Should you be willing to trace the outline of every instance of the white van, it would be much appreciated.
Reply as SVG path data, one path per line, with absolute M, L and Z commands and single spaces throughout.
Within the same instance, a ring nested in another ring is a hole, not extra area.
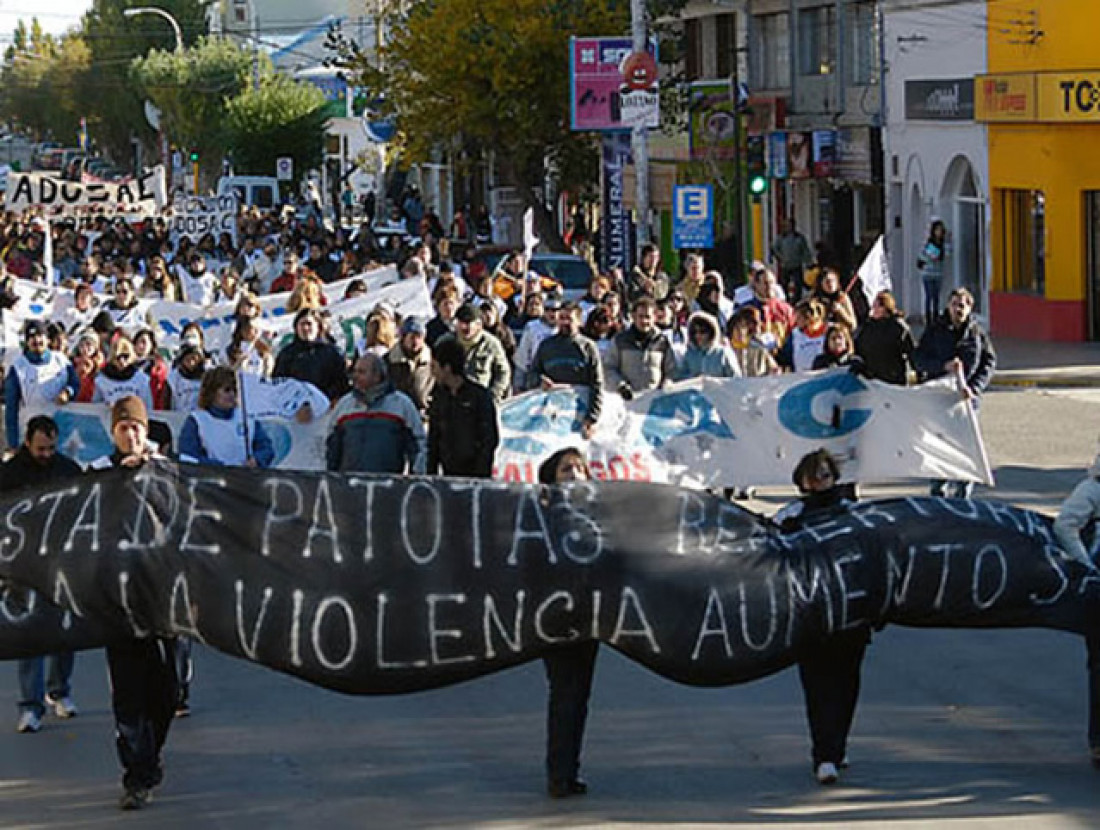
M 263 209 L 268 209 L 278 206 L 281 202 L 277 178 L 266 176 L 224 176 L 218 180 L 217 195 L 221 196 L 236 193 L 240 205 L 254 206 Z

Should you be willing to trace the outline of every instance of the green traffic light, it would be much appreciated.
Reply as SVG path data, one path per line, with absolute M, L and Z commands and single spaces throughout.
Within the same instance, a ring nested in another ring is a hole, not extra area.
M 749 182 L 749 187 L 751 195 L 758 196 L 764 194 L 768 188 L 768 180 L 766 176 L 760 175 L 752 176 Z
M 190 161 L 193 163 L 197 163 L 199 160 L 199 156 L 198 152 L 192 152 L 190 155 Z

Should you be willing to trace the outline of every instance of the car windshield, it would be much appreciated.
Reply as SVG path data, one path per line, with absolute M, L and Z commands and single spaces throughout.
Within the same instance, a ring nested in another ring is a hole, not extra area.
M 536 255 L 532 260 L 531 264 L 532 268 L 545 276 L 549 276 L 561 283 L 563 289 L 568 291 L 587 290 L 592 278 L 592 269 L 585 260 L 578 258 L 561 258 L 543 259 Z

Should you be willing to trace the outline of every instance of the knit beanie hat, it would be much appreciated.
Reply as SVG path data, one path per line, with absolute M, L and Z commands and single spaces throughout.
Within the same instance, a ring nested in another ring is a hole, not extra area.
M 138 422 L 148 428 L 148 416 L 146 407 L 141 398 L 135 395 L 128 395 L 116 400 L 111 409 L 111 427 L 112 432 L 120 422 L 130 421 Z

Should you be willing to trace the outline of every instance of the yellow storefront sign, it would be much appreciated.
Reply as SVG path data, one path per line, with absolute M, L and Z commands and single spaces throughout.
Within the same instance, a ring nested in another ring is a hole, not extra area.
M 975 80 L 975 119 L 980 122 L 1035 122 L 1038 112 L 1036 89 L 1036 76 L 1032 74 L 979 75 Z
M 1042 73 L 1037 75 L 1038 99 L 1038 120 L 1044 122 L 1100 122 L 1100 70 L 1074 73 Z
M 1069 73 L 1027 73 L 977 76 L 975 80 L 975 118 L 978 122 L 997 123 L 1100 123 L 1100 70 Z

